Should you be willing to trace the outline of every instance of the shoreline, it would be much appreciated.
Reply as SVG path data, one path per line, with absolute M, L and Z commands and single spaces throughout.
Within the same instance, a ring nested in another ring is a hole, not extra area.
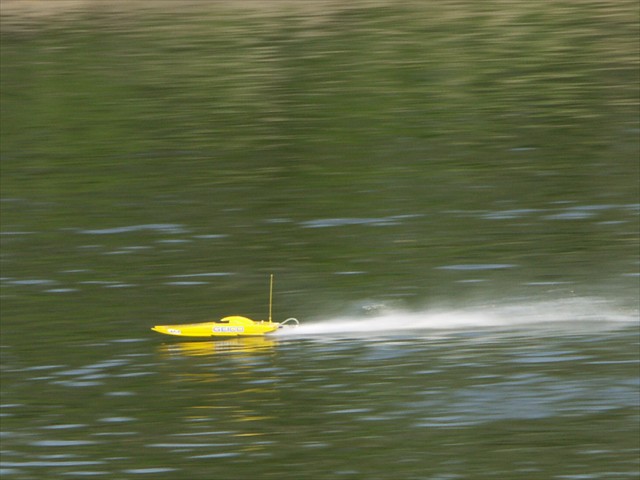
M 110 13 L 157 12 L 165 11 L 175 13 L 189 11 L 224 9 L 234 11 L 270 12 L 284 10 L 311 12 L 319 14 L 328 10 L 337 10 L 365 4 L 371 6 L 389 4 L 384 0 L 360 0 L 347 6 L 336 0 L 316 0 L 310 1 L 290 0 L 240 0 L 236 1 L 218 0 L 137 0 L 133 3 L 126 0 L 0 0 L 0 16 L 4 19 L 13 18 L 32 19 L 47 18 L 85 13 L 95 11 Z

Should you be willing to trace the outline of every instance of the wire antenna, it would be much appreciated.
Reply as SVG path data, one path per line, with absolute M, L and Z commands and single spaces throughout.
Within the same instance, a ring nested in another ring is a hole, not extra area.
M 270 284 L 269 303 L 269 321 L 271 324 L 272 320 L 272 308 L 273 288 L 273 274 L 271 274 L 270 277 Z

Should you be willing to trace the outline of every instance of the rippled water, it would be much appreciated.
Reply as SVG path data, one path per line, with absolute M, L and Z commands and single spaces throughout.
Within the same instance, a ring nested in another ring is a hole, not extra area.
M 486 311 L 395 312 L 356 320 L 336 319 L 309 324 L 283 336 L 202 342 L 184 342 L 145 337 L 67 346 L 65 355 L 49 354 L 61 363 L 32 364 L 13 355 L 13 348 L 4 346 L 3 378 L 11 383 L 5 394 L 13 403 L 3 403 L 3 476 L 10 478 L 65 478 L 69 476 L 92 476 L 112 478 L 242 477 L 321 478 L 521 478 L 634 478 L 637 474 L 638 341 L 634 312 L 620 311 L 589 298 L 555 304 L 513 305 Z
M 153 479 L 271 478 L 284 479 L 626 479 L 640 476 L 639 254 L 637 4 L 629 2 L 538 5 L 524 1 L 502 2 L 499 9 L 475 2 L 356 2 L 347 6 L 325 2 L 249 2 L 240 11 L 230 5 L 190 2 L 188 8 L 154 0 L 126 5 L 27 2 L 2 1 L 1 224 L 1 477 L 13 480 L 82 478 Z M 302 326 L 269 337 L 185 342 L 150 332 L 152 325 L 198 322 L 235 314 L 264 319 L 268 311 L 268 274 L 275 273 L 274 319 L 297 317 Z

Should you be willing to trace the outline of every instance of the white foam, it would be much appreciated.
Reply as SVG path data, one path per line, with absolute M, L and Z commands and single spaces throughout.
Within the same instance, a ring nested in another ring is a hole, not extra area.
M 367 317 L 344 316 L 309 322 L 302 321 L 298 328 L 280 330 L 279 335 L 311 336 L 326 335 L 341 335 L 345 334 L 357 336 L 421 330 L 429 331 L 495 329 L 527 329 L 560 327 L 574 331 L 584 331 L 586 327 L 611 328 L 640 323 L 640 318 L 637 308 L 623 308 L 615 306 L 605 300 L 590 298 L 573 298 L 560 300 L 507 304 L 499 304 L 469 306 L 454 308 L 427 309 L 422 311 L 408 311 L 394 310 Z

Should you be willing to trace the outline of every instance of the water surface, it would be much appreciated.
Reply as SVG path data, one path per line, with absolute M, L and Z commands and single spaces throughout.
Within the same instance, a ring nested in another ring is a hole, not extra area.
M 183 9 L 150 0 L 139 7 L 111 4 L 96 8 L 64 1 L 67 9 L 22 10 L 12 1 L 2 8 L 0 184 L 2 419 L 0 474 L 6 479 L 65 478 L 161 479 L 272 478 L 453 479 L 457 478 L 600 479 L 638 478 L 640 396 L 638 345 L 639 238 L 638 12 L 636 2 L 560 4 L 449 2 L 358 2 L 345 6 L 320 2 L 252 2 L 243 8 L 193 3 Z M 148 329 L 155 324 L 204 321 L 235 314 L 264 319 L 268 311 L 268 274 L 276 274 L 275 319 L 298 317 L 302 327 L 267 338 L 188 342 L 163 338 Z

